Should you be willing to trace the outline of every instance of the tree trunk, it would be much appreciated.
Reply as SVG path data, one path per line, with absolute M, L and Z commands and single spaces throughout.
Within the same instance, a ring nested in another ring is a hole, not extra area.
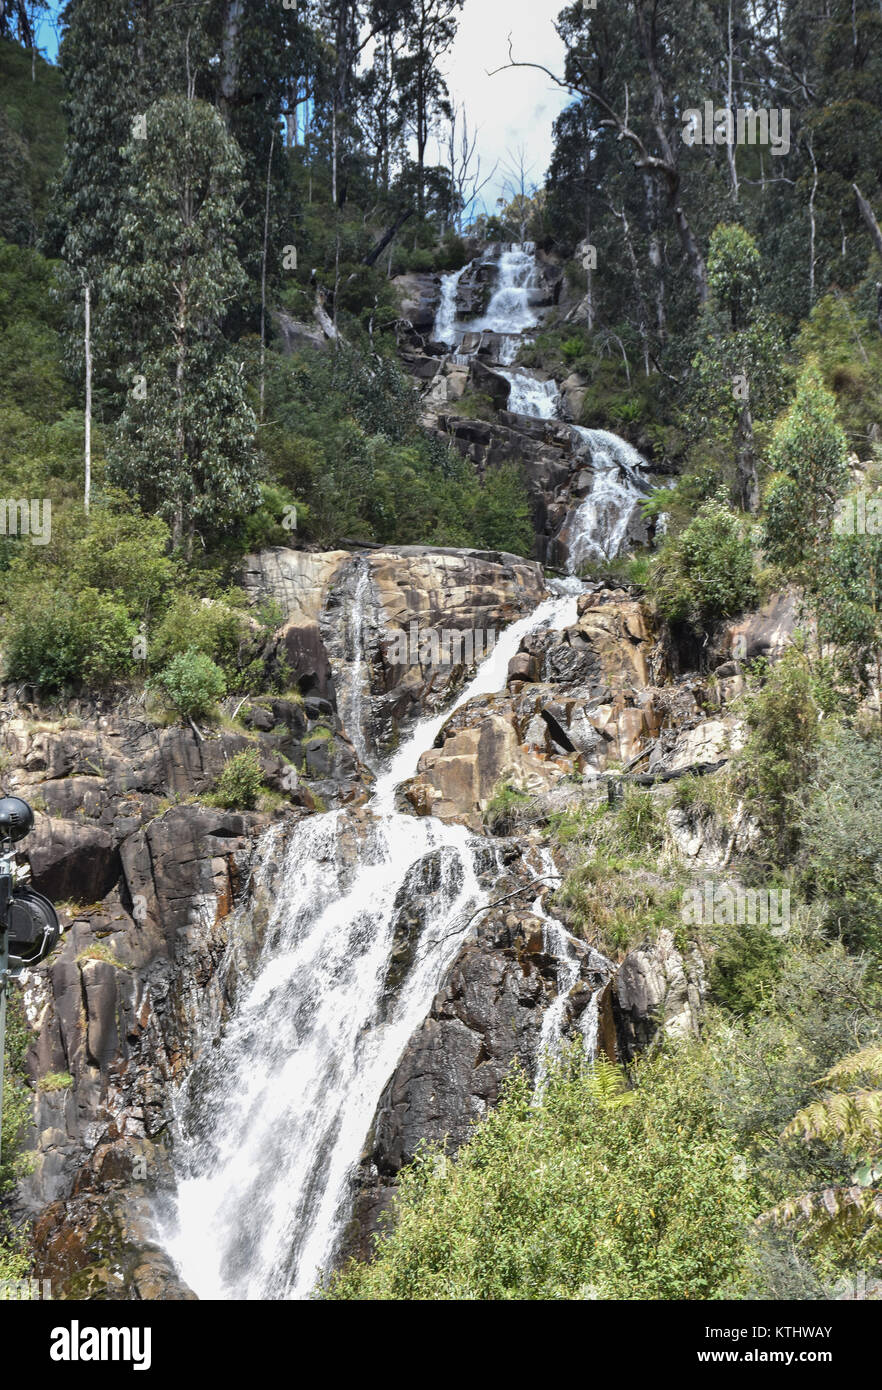
M 385 249 L 392 241 L 401 227 L 413 214 L 413 208 L 400 211 L 393 224 L 386 231 L 372 250 L 364 259 L 363 264 L 367 266 L 373 266 Z
M 91 483 L 91 425 L 92 403 L 92 362 L 91 339 L 91 286 L 87 281 L 84 287 L 84 346 L 85 368 L 84 453 L 84 512 L 89 515 Z
M 265 212 L 261 271 L 260 363 L 259 410 L 259 420 L 262 425 L 264 418 L 265 374 L 265 358 L 266 338 L 265 325 L 266 303 L 266 278 L 271 186 L 271 169 L 275 136 L 275 128 L 273 128 L 267 165 Z
M 852 184 L 861 215 L 873 239 L 877 251 L 882 257 L 882 232 L 876 219 L 871 206 L 861 193 L 856 184 Z
M 738 475 L 741 489 L 742 506 L 753 515 L 759 510 L 759 489 L 751 412 L 749 402 L 745 401 L 740 412 L 736 434 Z
M 229 125 L 231 111 L 237 99 L 239 84 L 239 34 L 245 0 L 227 0 L 224 13 L 221 46 L 220 104 L 225 121 Z

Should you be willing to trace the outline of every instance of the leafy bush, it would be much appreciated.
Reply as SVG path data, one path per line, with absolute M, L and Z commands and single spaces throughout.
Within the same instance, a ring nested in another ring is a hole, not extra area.
M 7 622 L 5 645 L 8 677 L 30 682 L 50 692 L 83 683 L 95 687 L 105 687 L 129 675 L 133 668 L 133 646 L 137 628 L 122 603 L 94 588 L 86 588 L 77 593 L 55 590 L 48 584 L 19 590 L 12 601 Z
M 524 823 L 524 815 L 530 804 L 531 798 L 527 791 L 514 785 L 510 780 L 503 780 L 494 791 L 483 812 L 483 823 L 493 835 L 509 835 L 514 833 L 516 828 Z
M 761 1006 L 770 993 L 781 967 L 782 957 L 782 944 L 780 939 L 773 936 L 768 927 L 757 924 L 743 924 L 735 930 L 728 929 L 725 938 L 714 953 L 710 974 L 710 988 L 713 999 L 741 1017 L 745 1017 Z
M 245 613 L 222 600 L 201 599 L 186 591 L 176 595 L 153 635 L 150 650 L 151 664 L 156 668 L 164 667 L 177 656 L 189 651 L 202 653 L 222 668 L 228 683 L 234 682 L 240 648 L 250 633 Z
M 391 1226 L 379 1241 L 373 1263 L 353 1263 L 330 1283 L 328 1295 L 336 1299 L 709 1299 L 742 1294 L 747 1282 L 747 1224 L 757 1208 L 750 1181 L 735 1162 L 737 1154 L 692 1052 L 685 1050 L 639 1063 L 630 1103 L 622 1104 L 621 1083 L 608 1063 L 588 1069 L 576 1051 L 551 1067 L 540 1099 L 520 1072 L 508 1080 L 501 1104 L 475 1128 L 472 1139 L 452 1159 L 438 1146 L 426 1146 L 402 1173 Z
M 862 738 L 852 730 L 840 729 L 820 747 L 816 766 L 795 811 L 800 837 L 799 859 L 805 891 L 822 899 L 825 925 L 854 949 L 870 949 L 877 955 L 882 954 L 882 771 L 879 737 Z
M 8 1004 L 2 1106 L 2 1133 L 0 1137 L 0 1281 L 26 1278 L 30 1269 L 24 1232 L 14 1225 L 3 1208 L 3 1201 L 12 1191 L 25 1170 L 26 1162 L 21 1153 L 21 1147 L 31 1116 L 30 1094 L 25 1084 L 24 1055 L 28 1040 L 20 992 L 11 993 Z
M 821 740 L 820 709 L 814 680 L 802 653 L 792 647 L 771 670 L 765 683 L 754 688 L 745 701 L 744 712 L 750 737 L 736 761 L 736 773 L 740 784 L 770 834 L 767 847 L 771 858 L 786 859 L 793 849 L 798 837 L 794 812 L 796 795 L 801 793 L 815 769 Z
M 259 756 L 255 749 L 246 749 L 232 757 L 227 763 L 216 781 L 211 799 L 214 804 L 229 810 L 252 810 L 256 808 L 258 799 L 263 788 L 263 776 Z
M 211 714 L 216 703 L 226 692 L 226 683 L 223 672 L 206 654 L 192 648 L 174 657 L 156 679 L 156 683 L 176 711 L 185 719 L 204 718 Z
M 669 621 L 685 622 L 700 628 L 717 619 L 732 616 L 755 604 L 756 592 L 751 545 L 740 520 L 725 503 L 712 499 L 703 504 L 695 517 L 679 535 L 666 539 L 652 571 L 650 590 L 660 614 Z

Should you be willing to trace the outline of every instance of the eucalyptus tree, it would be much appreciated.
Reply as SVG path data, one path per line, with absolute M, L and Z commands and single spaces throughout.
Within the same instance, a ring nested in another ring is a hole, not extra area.
M 254 413 L 249 405 L 242 371 L 222 333 L 222 324 L 245 287 L 245 276 L 236 253 L 235 232 L 242 186 L 242 157 L 217 110 L 200 100 L 165 96 L 145 112 L 146 139 L 131 139 L 124 151 L 129 180 L 117 254 L 108 285 L 113 326 L 128 355 L 128 394 L 110 454 L 110 476 L 148 509 L 170 522 L 174 547 L 190 554 L 197 529 L 219 531 L 257 501 Z

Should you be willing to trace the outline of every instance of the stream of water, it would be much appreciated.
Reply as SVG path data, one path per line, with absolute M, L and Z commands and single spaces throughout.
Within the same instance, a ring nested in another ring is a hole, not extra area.
M 453 710 L 421 721 L 378 778 L 366 807 L 308 816 L 290 832 L 278 891 L 257 966 L 241 984 L 237 1003 L 220 1037 L 206 1037 L 200 1057 L 175 1099 L 177 1195 L 173 1210 L 162 1216 L 161 1236 L 187 1284 L 203 1299 L 307 1298 L 320 1272 L 331 1268 L 352 1207 L 352 1180 L 381 1093 L 467 936 L 475 911 L 489 900 L 479 876 L 493 854 L 492 842 L 457 825 L 401 813 L 396 807 L 396 789 L 411 776 Z M 457 346 L 469 331 L 499 335 L 500 357 L 511 359 L 522 335 L 538 323 L 530 301 L 537 271 L 532 247 L 512 247 L 499 253 L 496 285 L 483 318 L 465 326 L 455 319 L 459 273 L 444 278 L 435 335 Z M 598 463 L 596 487 L 580 511 L 578 553 L 588 554 L 592 545 L 618 545 L 628 529 L 622 518 L 642 460 L 615 436 L 577 432 L 573 439 Z M 504 631 L 453 707 L 505 687 L 509 661 L 527 634 L 546 627 L 559 630 L 575 624 L 580 583 L 572 579 L 551 583 L 552 596 Z M 345 677 L 340 683 L 339 717 L 363 761 L 370 762 L 368 669 L 364 651 L 366 610 L 370 600 L 369 566 L 363 564 L 347 619 Z M 580 971 L 564 927 L 543 913 L 549 951 L 559 962 L 558 995 L 543 1020 L 542 1043 L 553 1051 L 559 1040 L 567 995 Z M 510 372 L 514 410 L 549 419 L 557 403 L 557 388 L 516 370 Z M 418 907 L 419 927 L 414 956 L 402 982 L 388 985 L 402 903 Z M 588 1027 L 586 1045 L 597 1045 Z

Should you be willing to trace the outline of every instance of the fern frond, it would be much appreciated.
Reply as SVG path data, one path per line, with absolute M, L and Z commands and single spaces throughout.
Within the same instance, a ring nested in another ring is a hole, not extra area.
M 757 1218 L 757 1225 L 770 1224 L 777 1226 L 810 1224 L 818 1235 L 825 1229 L 856 1221 L 874 1223 L 882 1221 L 882 1190 L 854 1185 L 847 1187 L 830 1187 L 815 1193 L 804 1193 L 785 1200 Z
M 591 1099 L 604 1108 L 613 1108 L 629 1104 L 633 1101 L 634 1093 L 626 1089 L 626 1080 L 620 1068 L 604 1057 L 598 1057 L 595 1062 L 587 1079 L 586 1089 Z
M 784 1138 L 822 1141 L 828 1143 L 840 1141 L 848 1152 L 869 1150 L 873 1154 L 882 1147 L 882 1090 L 836 1094 L 815 1102 L 799 1111 L 783 1132 Z
M 853 1083 L 865 1077 L 872 1082 L 882 1083 L 882 1046 L 874 1045 L 846 1057 L 831 1067 L 818 1084 L 845 1083 Z

